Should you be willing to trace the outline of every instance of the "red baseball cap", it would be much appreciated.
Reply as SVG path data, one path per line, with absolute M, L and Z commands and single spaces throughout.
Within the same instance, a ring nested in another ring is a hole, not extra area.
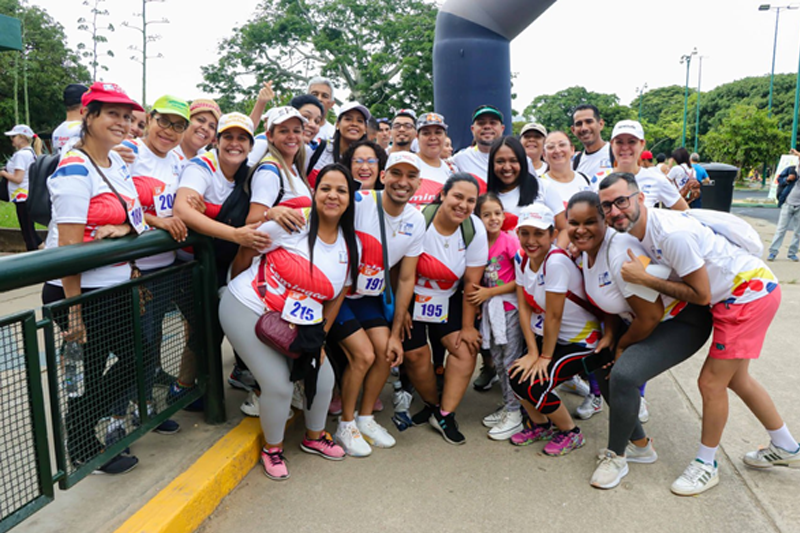
M 143 107 L 129 97 L 127 95 L 123 89 L 116 84 L 103 82 L 95 82 L 90 86 L 89 90 L 84 93 L 81 98 L 81 103 L 85 108 L 90 102 L 97 101 L 102 103 L 132 105 L 133 110 L 142 112 L 145 111 Z
M 646 150 L 644 151 L 643 151 L 640 157 L 641 160 L 651 160 L 653 159 L 653 155 L 651 151 L 647 150 Z

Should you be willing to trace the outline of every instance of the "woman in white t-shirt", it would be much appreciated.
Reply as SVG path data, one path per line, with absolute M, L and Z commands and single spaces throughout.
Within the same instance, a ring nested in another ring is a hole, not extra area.
M 41 245 L 41 240 L 36 233 L 33 221 L 28 213 L 25 203 L 28 197 L 28 177 L 29 169 L 35 160 L 42 152 L 42 142 L 27 125 L 17 125 L 11 130 L 4 133 L 10 137 L 11 142 L 16 151 L 7 164 L 5 170 L 0 170 L 0 176 L 8 181 L 7 186 L 7 201 L 14 203 L 22 235 L 28 251 L 36 250 Z
M 417 154 L 420 160 L 420 186 L 409 202 L 413 205 L 422 206 L 427 205 L 438 198 L 444 184 L 451 175 L 457 171 L 454 164 L 448 162 L 442 157 L 447 137 L 447 126 L 442 115 L 431 112 L 422 114 L 418 119 L 416 125 L 419 148 Z
M 556 235 L 553 212 L 543 204 L 536 203 L 521 210 L 516 232 L 522 247 L 515 258 L 516 279 L 520 322 L 527 347 L 527 353 L 511 365 L 510 382 L 532 422 L 526 442 L 546 440 L 543 453 L 553 456 L 564 455 L 584 445 L 584 436 L 553 389 L 585 371 L 583 359 L 598 350 L 607 355 L 608 339 L 600 340 L 600 321 L 586 299 L 581 272 L 566 252 L 556 246 Z
M 359 249 L 354 227 L 355 184 L 343 165 L 335 164 L 321 169 L 311 208 L 302 210 L 306 222 L 299 231 L 289 232 L 273 221 L 263 223 L 259 229 L 271 237 L 271 244 L 255 250 L 241 248 L 232 267 L 233 278 L 220 303 L 219 314 L 222 327 L 235 349 L 241 353 L 261 387 L 258 401 L 260 420 L 266 443 L 260 454 L 266 476 L 275 480 L 288 479 L 289 473 L 284 456 L 284 438 L 287 412 L 291 406 L 293 382 L 302 379 L 305 383 L 305 433 L 301 446 L 301 450 L 332 460 L 344 460 L 345 452 L 324 429 L 334 381 L 333 371 L 329 360 L 321 350 L 325 335 L 333 324 L 344 297 L 358 279 Z M 296 359 L 291 359 L 260 341 L 255 332 L 256 324 L 264 312 L 281 313 L 282 319 L 296 326 L 298 339 L 313 340 L 313 348 Z
M 52 201 L 52 221 L 45 247 L 54 248 L 106 238 L 123 236 L 133 231 L 140 233 L 145 230 L 143 213 L 133 181 L 125 163 L 112 148 L 126 139 L 132 118 L 131 111 L 143 109 L 114 84 L 97 82 L 81 97 L 84 108 L 81 140 L 63 155 L 56 171 L 47 181 Z M 69 459 L 76 464 L 86 463 L 98 455 L 105 446 L 113 444 L 114 431 L 109 432 L 102 444 L 96 436 L 95 427 L 100 419 L 125 409 L 131 399 L 127 390 L 135 365 L 134 333 L 124 327 L 131 322 L 119 318 L 121 309 L 130 309 L 130 290 L 112 292 L 100 299 L 90 299 L 54 313 L 65 341 L 80 343 L 83 348 L 84 393 L 69 398 L 65 428 Z M 45 283 L 42 292 L 42 302 L 47 304 L 121 283 L 130 279 L 132 267 L 126 262 L 102 267 Z M 100 468 L 103 473 L 120 474 L 129 471 L 139 463 L 133 455 L 118 455 Z M 108 368 L 110 352 L 117 360 Z
M 366 138 L 367 124 L 372 117 L 368 109 L 358 102 L 349 102 L 340 107 L 335 126 L 336 130 L 332 139 L 318 145 L 317 148 L 307 154 L 307 175 L 309 183 L 313 187 L 316 181 L 316 176 L 322 168 L 332 163 L 339 162 L 342 156 L 353 142 Z
M 580 172 L 572 169 L 572 158 L 575 151 L 574 146 L 569 136 L 561 131 L 553 131 L 546 137 L 544 147 L 544 158 L 548 165 L 548 169 L 540 178 L 553 188 L 561 198 L 564 209 L 573 194 L 582 191 L 595 189 L 591 184 L 589 178 Z
M 696 172 L 692 166 L 689 152 L 686 148 L 680 147 L 671 154 L 670 162 L 672 167 L 667 175 L 667 179 L 678 189 L 680 195 L 690 204 L 700 197 L 700 184 L 696 177 Z
M 464 444 L 465 438 L 458 429 L 455 412 L 463 397 L 475 367 L 475 358 L 480 346 L 480 335 L 475 327 L 475 319 L 478 309 L 466 299 L 475 285 L 479 285 L 488 260 L 488 242 L 485 228 L 479 218 L 472 214 L 479 194 L 478 181 L 469 174 L 460 172 L 453 175 L 445 184 L 440 195 L 440 203 L 428 205 L 423 211 L 427 225 L 422 254 L 417 264 L 417 278 L 413 303 L 410 309 L 413 327 L 403 343 L 407 373 L 425 403 L 423 409 L 412 417 L 413 425 L 420 425 L 428 421 L 450 444 Z M 429 345 L 429 337 L 439 339 L 449 353 L 444 376 L 444 388 L 439 399 Z M 460 289 L 462 280 L 465 290 Z
M 380 175 L 385 169 L 388 157 L 385 151 L 379 144 L 367 139 L 362 139 L 350 145 L 348 149 L 342 156 L 341 163 L 351 171 L 354 179 L 360 186 L 360 190 L 383 190 L 384 186 L 380 179 Z

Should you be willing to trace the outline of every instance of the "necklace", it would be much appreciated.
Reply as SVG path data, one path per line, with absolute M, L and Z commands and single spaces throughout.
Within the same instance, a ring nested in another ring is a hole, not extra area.
M 400 216 L 400 218 L 396 225 L 392 225 L 390 222 L 390 218 L 388 214 L 384 210 L 385 218 L 387 224 L 392 231 L 392 238 L 396 238 L 398 231 L 402 228 L 405 212 L 405 208 Z

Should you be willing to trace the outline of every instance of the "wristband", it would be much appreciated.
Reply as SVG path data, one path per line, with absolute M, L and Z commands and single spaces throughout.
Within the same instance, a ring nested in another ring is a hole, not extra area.
M 540 358 L 548 360 L 552 360 L 552 356 L 544 356 L 540 354 L 539 357 Z

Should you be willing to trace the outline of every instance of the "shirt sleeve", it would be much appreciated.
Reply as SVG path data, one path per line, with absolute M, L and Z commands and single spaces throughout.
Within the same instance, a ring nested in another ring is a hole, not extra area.
M 210 180 L 212 177 L 206 170 L 195 164 L 190 164 L 186 166 L 181 174 L 179 181 L 179 188 L 187 188 L 195 191 L 204 197 L 210 185 Z
M 675 185 L 667 179 L 662 179 L 658 178 L 656 182 L 657 184 L 657 198 L 659 202 L 668 207 L 673 207 L 676 203 L 680 201 L 681 197 L 679 192 Z
M 520 286 L 524 286 L 524 275 L 522 269 L 522 255 L 519 250 L 514 256 L 513 260 L 514 264 L 515 278 L 516 283 Z
M 273 207 L 280 193 L 281 176 L 274 164 L 266 163 L 259 166 L 252 178 L 252 192 L 250 201 L 268 207 Z
M 705 262 L 694 234 L 688 234 L 688 232 L 677 232 L 667 236 L 664 240 L 661 245 L 663 255 L 669 259 L 672 269 L 681 278 L 698 270 L 704 266 Z
M 544 204 L 552 211 L 555 216 L 565 211 L 564 204 L 560 196 L 554 187 L 545 187 Z
M 634 295 L 629 289 L 629 284 L 622 279 L 621 273 L 621 269 L 624 264 L 630 260 L 628 253 L 629 248 L 636 256 L 648 256 L 643 246 L 634 238 L 625 238 L 630 236 L 623 234 L 617 234 L 612 241 L 610 249 L 608 249 L 608 267 L 612 280 L 623 296 L 626 299 Z M 605 247 L 601 253 L 606 253 Z
M 419 257 L 423 252 L 424 243 L 426 232 L 425 221 L 420 212 L 420 216 L 414 217 L 414 234 L 412 238 L 412 242 L 406 254 L 409 257 Z M 414 210 L 419 213 L 415 208 Z
M 555 293 L 566 294 L 569 289 L 569 282 L 571 273 L 577 273 L 577 268 L 568 257 L 560 253 L 553 253 L 547 261 L 545 280 L 545 291 Z
M 676 187 L 679 178 L 683 173 L 682 169 L 678 166 L 676 166 L 671 169 L 667 175 L 667 179 Z
M 485 267 L 488 260 L 488 240 L 485 228 L 483 224 L 475 215 L 471 215 L 472 222 L 475 228 L 475 234 L 473 239 L 466 251 L 466 267 Z
M 21 149 L 14 154 L 8 164 L 9 172 L 13 173 L 14 171 L 19 170 L 27 171 L 28 167 L 34 162 L 35 158 L 33 152 L 27 149 Z
M 92 181 L 88 170 L 85 166 L 78 164 L 68 164 L 59 167 L 56 171 L 47 181 L 52 203 L 52 219 L 57 224 L 86 224 L 89 206 L 93 193 Z

